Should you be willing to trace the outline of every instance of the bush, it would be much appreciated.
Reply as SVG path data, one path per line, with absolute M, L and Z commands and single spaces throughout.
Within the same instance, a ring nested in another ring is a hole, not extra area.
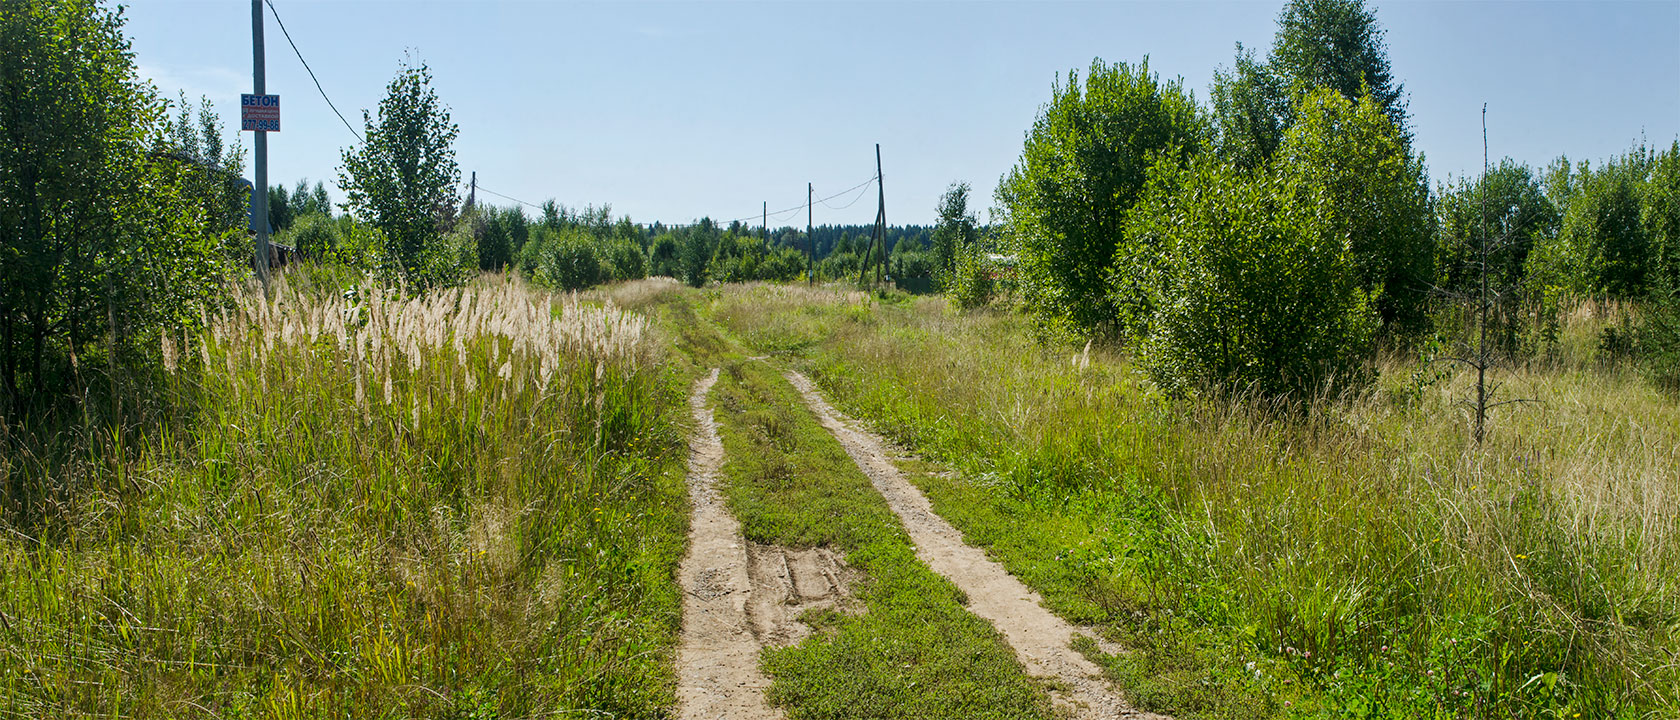
M 936 269 L 936 258 L 932 252 L 926 251 L 910 250 L 894 253 L 889 262 L 891 269 L 891 274 L 895 279 L 930 278 L 934 276 Z
M 780 248 L 767 253 L 758 263 L 756 274 L 758 280 L 787 282 L 799 279 L 806 270 L 806 258 L 804 254 L 796 250 L 788 248 Z
M 980 254 L 971 250 L 957 254 L 951 278 L 949 292 L 952 299 L 963 309 L 971 309 L 989 304 L 994 292 L 994 281 Z
M 1206 389 L 1254 391 L 1266 396 L 1306 397 L 1335 385 L 1360 384 L 1369 378 L 1364 364 L 1373 340 L 1377 320 L 1366 295 L 1358 288 L 1350 245 L 1311 201 L 1311 186 L 1279 173 L 1251 172 L 1205 159 L 1183 169 L 1160 163 L 1128 226 L 1129 247 L 1153 250 L 1135 256 L 1140 263 L 1153 262 L 1131 287 L 1151 312 L 1139 315 L 1131 331 L 1140 338 L 1142 363 L 1160 387 L 1173 394 L 1192 394 Z
M 408 268 L 405 280 L 419 288 L 459 285 L 474 276 L 478 270 L 478 242 L 473 231 L 473 220 L 469 217 L 462 219 L 449 231 L 441 235 L 438 239 L 422 248 L 412 267 Z
M 300 257 L 315 260 L 323 259 L 336 250 L 340 244 L 339 225 L 331 218 L 318 214 L 311 214 L 294 219 L 289 229 L 280 232 L 275 235 L 275 242 L 293 246 Z
M 542 231 L 527 246 L 532 267 L 530 272 L 535 282 L 564 290 L 583 290 L 607 279 L 592 237 L 582 230 L 570 229 L 561 231 Z
M 640 246 L 632 240 L 617 239 L 605 243 L 602 249 L 605 257 L 606 270 L 614 280 L 635 280 L 647 277 L 647 257 Z

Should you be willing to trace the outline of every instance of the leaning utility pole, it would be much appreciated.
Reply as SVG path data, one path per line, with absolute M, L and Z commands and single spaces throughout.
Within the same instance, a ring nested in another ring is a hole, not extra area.
M 254 185 L 252 191 L 253 224 L 256 231 L 255 256 L 255 270 L 260 280 L 266 285 L 269 277 L 269 242 L 267 178 L 267 148 L 266 131 L 259 129 L 255 131 Z M 261 96 L 266 94 L 264 55 L 264 19 L 261 0 L 252 0 L 252 19 L 254 95 Z
M 808 200 L 807 204 L 808 214 L 807 244 L 808 248 L 808 285 L 814 285 L 814 250 L 813 219 L 812 196 L 813 198 L 812 184 L 808 182 Z
M 761 238 L 767 242 L 768 238 L 767 229 L 767 201 L 762 201 L 761 210 L 762 214 L 761 219 Z
M 877 161 L 878 211 L 877 228 L 881 249 L 880 259 L 877 268 L 876 283 L 883 282 L 882 274 L 887 261 L 888 249 L 886 234 L 884 202 L 884 184 L 882 176 L 880 148 L 879 143 L 875 145 Z
M 866 281 L 869 262 L 872 255 L 877 259 L 876 268 L 876 284 L 882 283 L 882 269 L 886 263 L 887 245 L 885 234 L 884 189 L 881 183 L 881 169 L 880 146 L 876 143 L 877 169 L 877 176 L 875 180 L 878 186 L 878 210 L 875 227 L 872 233 L 871 244 L 860 262 L 860 271 L 858 282 L 860 286 Z M 878 243 L 880 249 L 878 255 L 874 255 Z

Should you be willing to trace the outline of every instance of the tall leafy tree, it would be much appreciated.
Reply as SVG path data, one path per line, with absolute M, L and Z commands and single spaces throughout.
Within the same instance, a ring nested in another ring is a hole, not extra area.
M 1281 12 L 1269 57 L 1263 63 L 1239 44 L 1233 68 L 1216 72 L 1211 92 L 1213 117 L 1222 156 L 1245 167 L 1256 167 L 1280 148 L 1285 131 L 1294 123 L 1295 98 L 1317 88 L 1328 88 L 1353 101 L 1368 93 L 1396 127 L 1409 153 L 1410 139 L 1403 87 L 1392 78 L 1384 34 L 1373 11 L 1361 0 L 1290 0 Z
M 1180 81 L 1163 81 L 1150 72 L 1147 60 L 1135 66 L 1094 61 L 1082 81 L 1076 71 L 1070 71 L 1065 85 L 1058 80 L 1028 135 L 1020 158 L 995 191 L 1006 239 L 1018 253 L 1023 300 L 1048 332 L 1071 336 L 1090 335 L 1115 320 L 1107 292 L 1125 216 L 1144 187 L 1148 168 L 1163 154 L 1180 158 L 1192 154 L 1203 144 L 1206 132 L 1200 112 Z
M 1330 88 L 1350 100 L 1357 99 L 1368 91 L 1372 99 L 1400 132 L 1408 145 L 1410 140 L 1402 85 L 1392 79 L 1383 30 L 1378 23 L 1374 11 L 1361 0 L 1291 0 L 1280 14 L 1270 62 L 1272 70 L 1289 86 L 1297 89 Z
M 38 397 L 47 389 L 51 357 L 94 359 L 100 347 L 108 361 L 140 347 L 145 336 L 195 315 L 192 306 L 222 281 L 225 235 L 217 233 L 185 181 L 202 172 L 171 157 L 172 148 L 163 131 L 167 107 L 152 87 L 137 76 L 120 12 L 105 10 L 91 0 L 0 0 L 0 405 L 14 406 L 24 391 L 21 375 Z
M 1210 90 L 1212 105 L 1212 118 L 1218 141 L 1219 152 L 1224 159 L 1250 169 L 1261 166 L 1274 155 L 1281 142 L 1289 113 L 1288 95 L 1281 79 L 1266 63 L 1256 59 L 1255 53 L 1239 44 L 1233 69 L 1217 69 Z
M 404 61 L 379 105 L 377 120 L 364 109 L 365 142 L 358 147 L 343 151 L 339 178 L 351 211 L 381 230 L 388 244 L 386 256 L 398 263 L 398 271 L 423 286 L 459 275 L 454 254 L 442 247 L 443 234 L 452 225 L 459 200 L 460 174 L 453 145 L 459 131 L 431 85 L 433 77 L 424 62 L 417 66 Z

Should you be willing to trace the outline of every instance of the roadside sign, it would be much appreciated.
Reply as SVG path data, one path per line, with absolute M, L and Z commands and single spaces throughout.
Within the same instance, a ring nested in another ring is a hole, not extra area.
M 278 95 L 241 94 L 241 113 L 242 131 L 280 132 L 280 104 Z

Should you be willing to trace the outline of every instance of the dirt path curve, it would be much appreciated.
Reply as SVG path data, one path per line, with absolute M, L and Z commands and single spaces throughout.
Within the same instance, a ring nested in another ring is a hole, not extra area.
M 690 548 L 679 568 L 679 583 L 684 592 L 682 636 L 677 658 L 679 719 L 688 720 L 770 720 L 782 717 L 765 703 L 764 690 L 770 684 L 759 668 L 760 643 L 748 618 L 747 607 L 751 592 L 748 551 L 736 519 L 729 512 L 715 485 L 724 454 L 713 413 L 706 406 L 706 397 L 719 375 L 717 369 L 696 383 L 689 400 L 697 431 L 691 441 L 688 483 L 693 512 L 689 534 Z
M 976 548 L 965 544 L 961 533 L 936 514 L 925 496 L 907 480 L 886 455 L 881 439 L 857 426 L 823 399 L 811 381 L 801 374 L 790 370 L 785 376 L 797 388 L 822 424 L 834 434 L 904 523 L 919 556 L 934 571 L 954 582 L 967 596 L 969 610 L 991 622 L 1005 637 L 1030 675 L 1050 678 L 1057 687 L 1050 693 L 1058 706 L 1070 708 L 1078 720 L 1100 720 L 1164 717 L 1134 710 L 1108 687 L 1096 665 L 1070 646 L 1076 632 L 1075 627 L 1042 607 L 1041 597 Z

